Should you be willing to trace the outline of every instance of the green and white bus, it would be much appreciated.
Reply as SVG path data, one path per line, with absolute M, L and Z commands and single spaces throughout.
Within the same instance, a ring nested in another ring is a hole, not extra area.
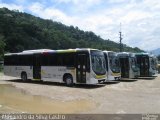
M 34 50 L 29 50 L 18 53 L 13 53 L 5 54 L 4 59 L 4 74 L 10 76 L 21 77 L 23 81 L 27 81 L 29 79 L 35 80 L 39 80 L 55 82 L 66 83 L 67 86 L 71 86 L 75 83 L 91 84 L 95 84 L 106 81 L 106 68 L 104 55 L 102 51 L 95 49 L 81 49 L 77 48 L 77 49 L 55 50 L 44 49 Z
M 155 56 L 148 53 L 136 53 L 135 56 L 136 54 L 137 63 L 140 70 L 140 76 L 143 77 L 147 77 L 155 75 L 157 72 L 157 63 L 158 65 L 157 58 Z
M 137 67 L 135 55 L 134 53 L 124 52 L 120 52 L 119 54 L 118 52 L 118 57 L 120 61 L 121 71 L 121 77 L 124 78 L 136 78 L 140 75 L 139 68 Z
M 107 81 L 114 80 L 120 80 L 121 78 L 121 71 L 119 59 L 116 52 L 110 51 L 103 51 L 105 56 L 106 64 L 107 77 Z

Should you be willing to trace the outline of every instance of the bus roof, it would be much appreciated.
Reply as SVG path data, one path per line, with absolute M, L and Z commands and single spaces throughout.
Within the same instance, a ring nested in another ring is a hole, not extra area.
M 39 49 L 35 50 L 26 50 L 21 53 L 33 53 L 46 52 L 50 52 L 55 50 L 47 49 Z
M 156 59 L 156 56 L 152 54 L 148 53 L 135 53 L 136 56 L 142 56 L 155 57 Z
M 135 53 L 135 55 L 149 55 L 151 54 L 147 53 L 141 52 L 143 53 Z
M 103 52 L 107 53 L 111 52 L 112 53 L 117 53 L 113 51 L 105 51 L 107 50 L 103 51 Z
M 17 53 L 9 53 L 5 54 L 5 56 L 14 55 L 25 55 L 30 54 L 37 53 L 50 52 L 55 50 L 47 49 L 38 49 L 36 50 L 27 50 Z
M 116 54 L 118 55 L 116 56 L 123 57 L 135 57 L 135 53 L 127 52 L 120 52 Z
M 46 53 L 66 53 L 80 51 L 86 51 L 93 50 L 97 50 L 99 49 L 85 48 L 78 48 L 74 49 L 66 49 L 58 50 L 44 49 L 29 50 L 27 50 L 17 53 L 9 53 L 5 54 L 5 56 L 16 55 L 25 55 L 39 53 L 41 54 Z

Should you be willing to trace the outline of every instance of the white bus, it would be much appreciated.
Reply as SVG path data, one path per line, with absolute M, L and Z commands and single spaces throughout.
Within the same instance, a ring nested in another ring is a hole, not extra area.
M 96 84 L 105 81 L 106 77 L 105 59 L 102 51 L 94 49 L 75 49 L 59 50 L 55 50 L 42 49 L 38 50 L 32 50 L 24 51 L 19 53 L 15 53 L 5 54 L 4 59 L 4 74 L 10 76 L 21 77 L 23 81 L 27 81 L 28 79 L 37 80 L 50 81 L 55 82 L 66 83 L 67 86 L 71 86 L 75 83 L 94 84 Z
M 140 76 L 142 77 L 146 77 L 155 75 L 157 72 L 157 63 L 158 65 L 157 58 L 155 56 L 148 53 L 136 53 L 137 64 L 138 64 L 140 71 Z
M 112 51 L 103 51 L 105 56 L 106 64 L 107 77 L 107 81 L 114 80 L 120 80 L 121 78 L 121 69 L 120 71 L 121 67 L 120 69 L 120 64 L 119 60 L 117 56 L 117 53 Z
M 118 53 L 118 57 L 120 61 L 121 71 L 121 77 L 124 78 L 136 78 L 140 75 L 139 68 L 137 67 L 135 54 L 134 53 L 124 52 L 120 52 L 122 53 Z

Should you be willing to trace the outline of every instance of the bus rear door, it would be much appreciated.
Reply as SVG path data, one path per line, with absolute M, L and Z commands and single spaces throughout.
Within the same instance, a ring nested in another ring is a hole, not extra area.
M 34 54 L 33 57 L 33 79 L 39 79 L 40 81 L 41 77 L 41 58 L 39 54 Z

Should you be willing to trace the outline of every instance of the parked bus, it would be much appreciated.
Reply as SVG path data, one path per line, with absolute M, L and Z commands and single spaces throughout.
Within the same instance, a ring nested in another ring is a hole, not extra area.
M 120 61 L 121 71 L 121 77 L 124 78 L 137 78 L 138 77 L 140 73 L 139 74 L 139 70 L 136 64 L 136 59 L 134 53 L 122 52 L 120 53 L 118 53 L 118 57 Z
M 155 56 L 151 55 L 148 53 L 136 53 L 136 57 L 138 66 L 140 70 L 140 76 L 142 77 L 146 77 L 154 75 L 157 73 L 157 64 L 158 64 L 157 60 Z
M 121 76 L 120 64 L 119 60 L 117 56 L 117 53 L 112 51 L 103 51 L 105 56 L 106 64 L 107 78 L 108 81 L 113 80 L 120 80 Z
M 160 64 L 157 65 L 158 73 L 159 75 L 160 73 Z
M 22 81 L 27 81 L 28 79 L 37 80 L 50 81 L 55 82 L 66 83 L 67 86 L 71 86 L 75 83 L 94 84 L 96 84 L 105 81 L 106 77 L 105 59 L 102 51 L 94 49 L 75 49 L 59 50 L 55 50 L 41 49 L 39 50 L 29 50 L 18 53 L 15 53 L 5 54 L 4 59 L 4 74 L 10 76 L 21 77 Z

